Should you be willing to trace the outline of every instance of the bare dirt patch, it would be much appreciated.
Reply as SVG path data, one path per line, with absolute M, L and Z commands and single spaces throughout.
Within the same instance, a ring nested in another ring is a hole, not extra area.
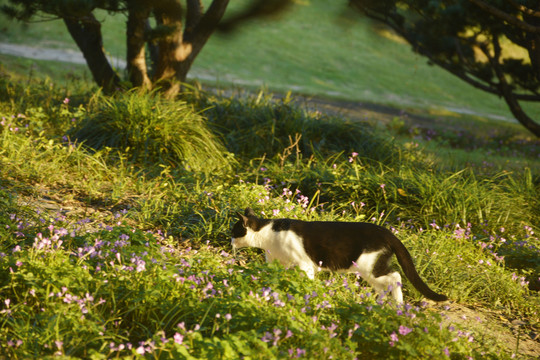
M 445 325 L 457 325 L 456 327 L 470 331 L 474 338 L 481 337 L 491 341 L 495 344 L 500 344 L 505 350 L 514 354 L 519 358 L 527 358 L 536 359 L 540 358 L 540 338 L 539 329 L 532 326 L 528 323 L 518 318 L 509 318 L 502 313 L 504 312 L 484 308 L 480 305 L 452 303 L 441 305 L 434 305 L 434 309 L 438 310 L 443 317 Z

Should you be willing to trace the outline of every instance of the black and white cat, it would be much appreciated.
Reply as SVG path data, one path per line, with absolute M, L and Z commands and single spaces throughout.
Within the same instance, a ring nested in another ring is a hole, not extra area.
M 251 208 L 247 208 L 243 215 L 238 213 L 240 220 L 233 226 L 231 243 L 234 250 L 244 247 L 253 247 L 265 249 L 267 263 L 276 260 L 285 266 L 297 265 L 313 280 L 317 271 L 325 270 L 359 273 L 380 295 L 390 288 L 394 300 L 398 303 L 403 303 L 400 273 L 391 270 L 389 262 L 394 253 L 406 276 L 416 289 L 427 298 L 436 301 L 445 301 L 448 297 L 433 292 L 418 275 L 409 252 L 398 238 L 388 229 L 369 223 L 306 221 L 287 219 L 259 219 Z

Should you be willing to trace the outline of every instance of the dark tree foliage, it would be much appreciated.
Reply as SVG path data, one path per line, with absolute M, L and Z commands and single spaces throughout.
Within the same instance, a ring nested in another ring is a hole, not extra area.
M 388 25 L 410 43 L 415 51 L 428 58 L 430 62 L 446 70 L 475 87 L 504 99 L 516 119 L 536 136 L 540 137 L 540 124 L 526 114 L 522 106 L 523 102 L 540 102 L 540 1 L 535 0 L 349 0 L 351 5 L 367 16 Z
M 100 23 L 93 14 L 94 10 L 101 9 L 113 13 L 122 13 L 126 15 L 127 67 L 128 80 L 131 86 L 149 89 L 158 87 L 164 91 L 166 96 L 173 97 L 180 91 L 181 83 L 185 81 L 189 69 L 209 38 L 217 28 L 229 4 L 229 0 L 212 0 L 205 10 L 202 0 L 47 0 L 9 0 L 7 5 L 3 5 L 1 10 L 9 16 L 28 23 L 37 17 L 53 19 L 62 18 L 69 32 L 83 54 L 96 83 L 109 93 L 119 89 L 125 84 L 111 66 L 105 54 Z M 264 15 L 268 12 L 282 9 L 289 1 L 279 0 L 252 0 L 243 12 L 239 12 L 236 17 L 229 19 L 222 27 L 231 28 L 243 20 Z M 149 19 L 155 19 L 155 26 L 151 29 Z M 147 62 L 146 51 L 150 54 L 151 63 Z

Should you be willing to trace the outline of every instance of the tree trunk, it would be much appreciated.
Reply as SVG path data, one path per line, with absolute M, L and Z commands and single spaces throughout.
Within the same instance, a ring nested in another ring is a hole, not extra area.
M 126 29 L 127 47 L 127 70 L 129 79 L 134 87 L 139 87 L 143 89 L 152 89 L 152 84 L 147 73 L 147 68 L 145 56 L 145 38 L 146 22 L 150 13 L 150 9 L 138 1 L 128 3 L 128 16 Z
M 63 18 L 69 32 L 84 56 L 88 66 L 96 83 L 103 88 L 106 93 L 112 93 L 119 85 L 120 79 L 111 66 L 104 52 L 101 31 L 101 25 L 96 19 L 93 14 L 80 18 Z
M 184 48 L 182 42 L 182 9 L 181 4 L 174 0 L 164 0 L 155 5 L 154 12 L 158 25 L 168 27 L 170 32 L 169 34 L 158 41 L 158 59 L 154 81 L 156 85 L 162 88 L 167 96 L 172 97 L 176 95 L 180 89 L 180 84 L 176 81 L 174 63 L 182 60 L 188 56 L 183 53 L 188 50 Z
M 192 64 L 210 36 L 217 27 L 227 7 L 229 0 L 213 0 L 207 11 L 202 15 L 202 4 L 200 0 L 187 0 L 186 26 L 185 33 L 182 32 L 182 9 L 180 3 L 174 0 L 162 0 L 155 5 L 154 11 L 158 24 L 170 27 L 170 34 L 158 42 L 159 50 L 159 58 L 154 79 L 158 86 L 162 87 L 166 97 L 174 97 L 180 90 L 181 83 L 185 81 Z
M 149 89 L 153 87 L 161 87 L 165 96 L 170 98 L 176 96 L 180 90 L 195 59 L 217 27 L 227 8 L 229 0 L 213 0 L 207 11 L 203 13 L 202 0 L 186 0 L 187 8 L 185 23 L 186 27 L 184 34 L 183 27 L 183 9 L 180 0 L 157 0 L 150 4 L 143 0 L 128 1 L 128 15 L 126 32 L 127 38 L 127 67 L 129 79 L 134 87 Z M 65 18 L 64 21 L 68 29 L 84 56 L 96 83 L 103 88 L 106 93 L 111 93 L 120 85 L 120 79 L 107 60 L 103 48 L 100 23 L 91 14 L 81 19 Z M 145 55 L 145 45 L 148 39 L 145 35 L 149 31 L 148 18 L 152 9 L 159 26 L 168 28 L 168 33 L 157 41 L 157 60 L 153 63 L 154 71 L 152 81 L 148 75 L 148 68 Z

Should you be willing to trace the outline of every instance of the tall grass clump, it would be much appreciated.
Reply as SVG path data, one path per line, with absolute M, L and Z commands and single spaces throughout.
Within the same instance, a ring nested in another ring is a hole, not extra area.
M 256 96 L 213 96 L 199 93 L 194 95 L 198 107 L 203 109 L 211 124 L 223 134 L 229 150 L 248 159 L 265 155 L 270 158 L 282 153 L 284 149 L 296 144 L 298 151 L 307 157 L 320 152 L 326 155 L 344 151 L 354 151 L 378 161 L 392 161 L 399 158 L 399 151 L 390 140 L 377 133 L 372 126 L 337 117 L 329 116 L 317 111 L 309 111 L 298 106 L 290 96 L 275 100 L 272 95 L 261 92 Z
M 539 187 L 531 182 L 530 172 L 525 171 L 523 175 L 503 172 L 488 177 L 478 176 L 470 169 L 463 169 L 459 171 L 422 171 L 410 164 L 405 163 L 399 167 L 389 167 L 382 164 L 378 166 L 368 166 L 359 159 L 355 158 L 350 162 L 344 162 L 333 170 L 334 178 L 332 182 L 325 185 L 334 198 L 339 198 L 341 202 L 362 202 L 379 213 L 384 212 L 390 220 L 405 219 L 418 226 L 429 227 L 433 224 L 451 226 L 472 224 L 476 231 L 487 229 L 494 231 L 502 227 L 515 230 L 519 229 L 525 224 L 536 224 L 540 219 L 538 204 Z
M 191 105 L 181 101 L 168 101 L 161 98 L 155 93 L 144 94 L 134 91 L 107 97 L 97 93 L 88 105 L 85 118 L 73 131 L 73 136 L 92 148 L 101 149 L 108 147 L 118 149 L 127 153 L 130 160 L 143 164 L 152 164 L 159 163 L 176 166 L 182 166 L 188 169 L 211 171 L 218 169 L 230 169 L 232 160 L 218 137 L 210 131 L 203 116 L 195 111 Z

